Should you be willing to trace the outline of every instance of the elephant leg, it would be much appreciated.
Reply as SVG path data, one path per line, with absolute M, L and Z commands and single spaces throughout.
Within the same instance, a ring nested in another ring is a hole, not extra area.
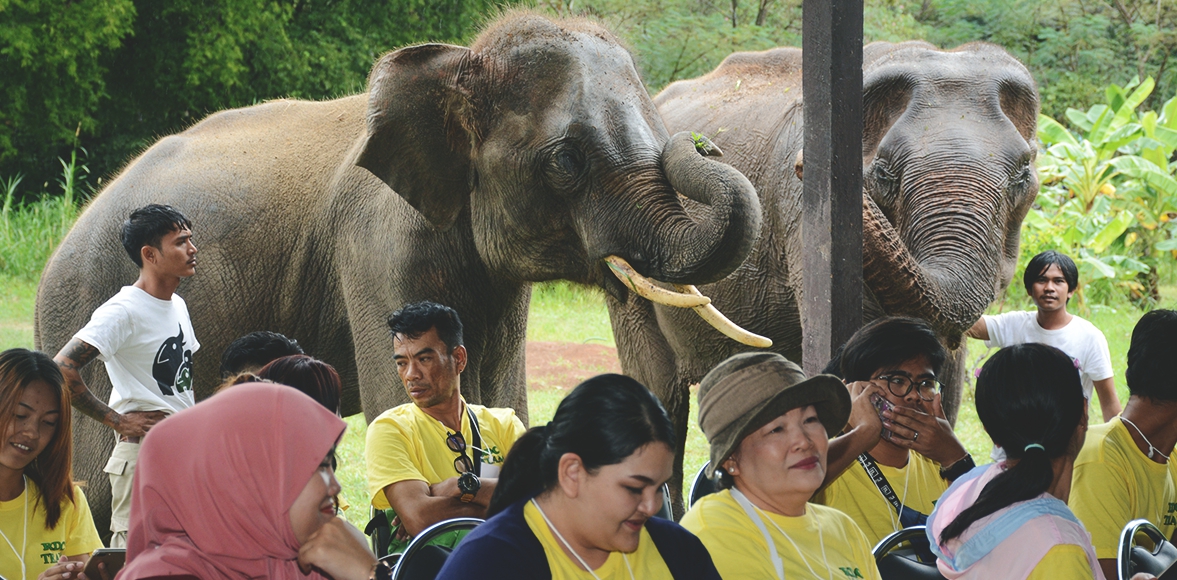
M 680 519 L 685 511 L 683 493 L 683 465 L 690 404 L 689 382 L 678 375 L 675 354 L 660 329 L 652 304 L 630 293 L 628 300 L 624 303 L 607 296 L 607 303 L 614 335 L 623 372 L 647 386 L 663 403 L 675 427 L 676 456 L 670 486 L 672 507 L 675 519 Z
M 967 345 L 962 342 L 961 346 L 954 350 L 950 351 L 940 375 L 944 378 L 942 393 L 942 403 L 945 414 L 950 424 L 955 425 L 959 413 L 965 381 L 965 374 L 967 370 Z

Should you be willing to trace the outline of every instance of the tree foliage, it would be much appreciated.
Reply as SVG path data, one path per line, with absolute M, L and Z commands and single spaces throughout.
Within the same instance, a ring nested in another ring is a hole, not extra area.
M 98 176 L 109 175 L 159 136 L 179 130 L 211 112 L 279 97 L 328 98 L 361 91 L 374 60 L 385 51 L 420 41 L 463 42 L 475 33 L 484 15 L 509 2 L 498 0 L 123 0 L 0 0 L 0 106 L 0 176 L 25 172 L 33 187 L 52 180 L 58 169 L 56 157 L 66 157 L 79 139 L 89 152 L 88 163 Z

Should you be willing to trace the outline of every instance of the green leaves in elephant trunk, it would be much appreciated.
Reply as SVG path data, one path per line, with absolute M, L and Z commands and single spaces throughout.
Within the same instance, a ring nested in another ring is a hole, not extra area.
M 993 276 L 985 277 L 982 273 L 964 271 L 952 272 L 928 268 L 916 261 L 896 230 L 869 195 L 864 195 L 863 208 L 863 269 L 864 281 L 884 311 L 891 315 L 905 315 L 926 319 L 945 340 L 950 350 L 959 347 L 962 334 L 976 321 L 992 299 L 994 291 Z
M 698 220 L 684 210 L 655 225 L 652 230 L 651 247 L 661 250 L 654 260 L 634 262 L 644 275 L 663 282 L 685 284 L 705 284 L 721 280 L 741 265 L 759 237 L 762 222 L 760 204 L 754 187 L 742 173 L 730 166 L 705 157 L 696 149 L 696 143 L 690 132 L 681 132 L 672 136 L 664 146 L 661 161 L 664 174 L 673 189 L 689 199 L 707 206 Z

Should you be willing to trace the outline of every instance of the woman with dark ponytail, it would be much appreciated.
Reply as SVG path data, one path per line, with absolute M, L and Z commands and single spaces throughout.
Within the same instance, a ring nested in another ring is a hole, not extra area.
M 1087 406 L 1075 362 L 1058 348 L 1032 343 L 1004 348 L 989 358 L 978 377 L 975 396 L 978 417 L 995 444 L 1006 450 L 1006 460 L 978 467 L 960 478 L 943 494 L 927 523 L 928 537 L 937 556 L 939 569 L 948 579 L 967 578 L 1045 579 L 1050 578 L 1104 578 L 1088 533 L 1067 506 L 1074 462 L 1084 440 L 1088 421 Z
M 488 512 L 489 520 L 469 534 L 447 561 L 438 579 L 618 579 L 720 579 L 710 557 L 699 540 L 673 522 L 651 517 L 662 506 L 662 486 L 671 476 L 676 443 L 673 426 L 657 398 L 633 378 L 608 373 L 582 382 L 560 403 L 550 424 L 533 428 L 515 442 L 504 463 Z

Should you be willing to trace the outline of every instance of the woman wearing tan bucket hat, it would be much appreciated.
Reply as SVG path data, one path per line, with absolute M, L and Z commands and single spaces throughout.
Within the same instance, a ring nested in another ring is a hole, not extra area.
M 728 358 L 705 376 L 699 388 L 699 422 L 710 443 L 711 466 L 719 468 L 721 492 L 701 498 L 682 519 L 681 525 L 698 536 L 710 553 L 723 578 L 750 578 L 879 579 L 879 574 L 866 537 L 849 517 L 834 509 L 807 503 L 824 479 L 829 435 L 841 432 L 849 417 L 851 402 L 847 388 L 835 377 L 823 374 L 808 379 L 797 365 L 774 353 L 745 353 Z

